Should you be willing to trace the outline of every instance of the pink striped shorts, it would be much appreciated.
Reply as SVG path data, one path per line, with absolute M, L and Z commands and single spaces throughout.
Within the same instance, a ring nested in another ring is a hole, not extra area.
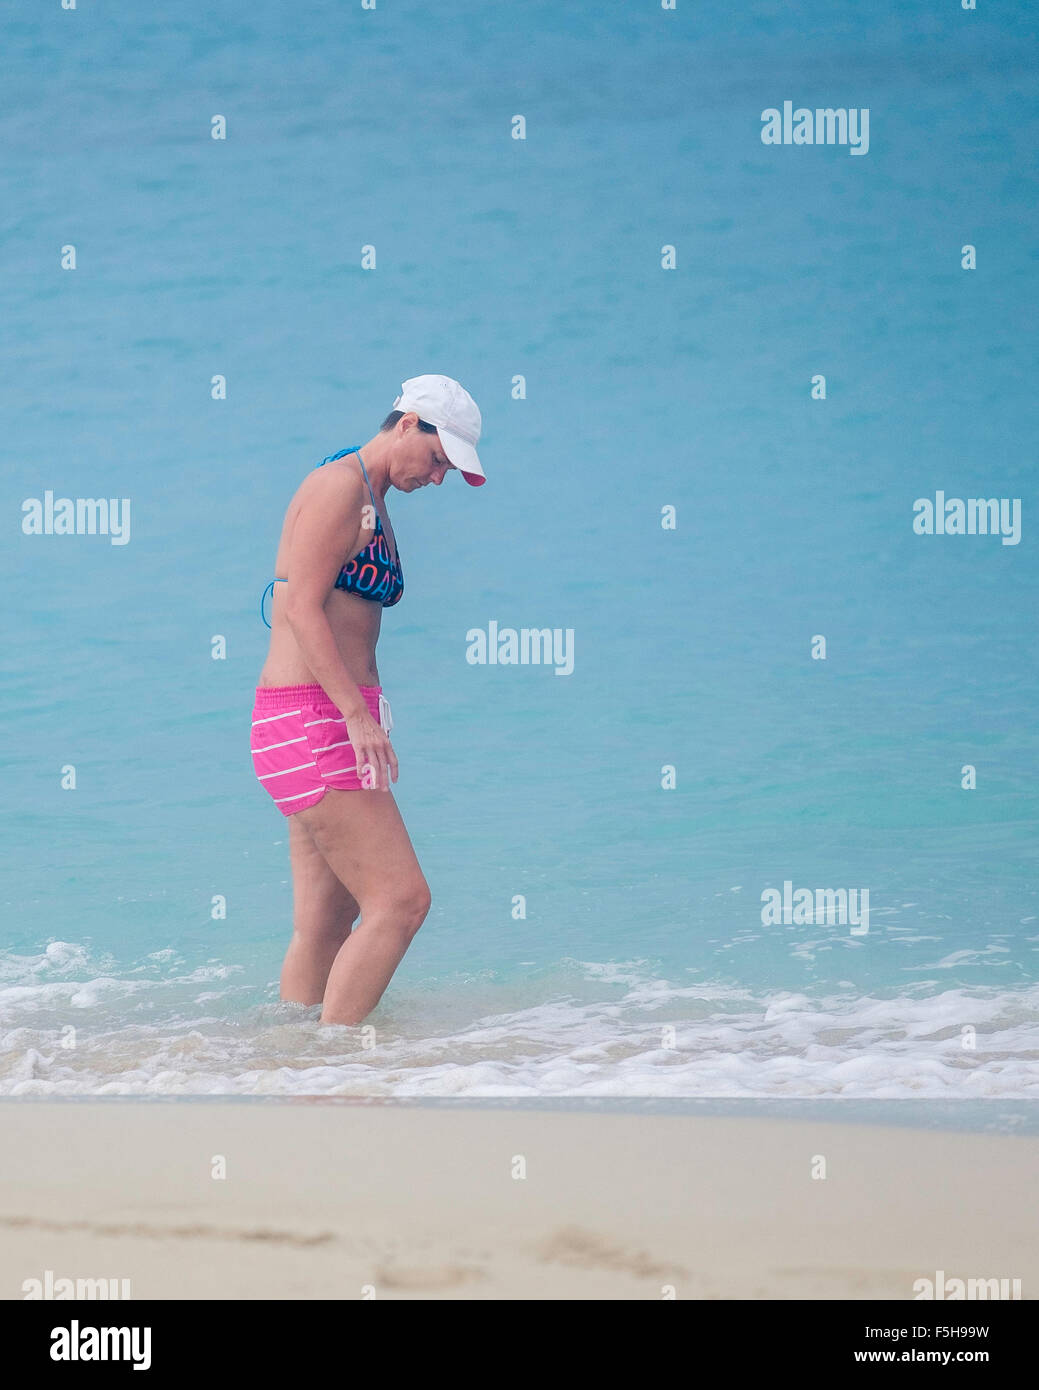
M 327 787 L 346 790 L 362 790 L 354 752 L 347 737 L 345 719 L 318 683 L 283 687 L 257 686 L 251 726 L 251 749 L 256 776 L 285 816 L 319 803 Z M 359 686 L 360 692 L 373 717 L 388 734 L 392 726 L 392 716 L 381 686 Z

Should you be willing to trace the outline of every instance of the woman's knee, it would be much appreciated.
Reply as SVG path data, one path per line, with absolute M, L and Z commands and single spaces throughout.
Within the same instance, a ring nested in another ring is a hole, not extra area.
M 415 885 L 407 900 L 406 915 L 407 924 L 413 933 L 417 931 L 427 916 L 431 905 L 431 893 L 428 885 L 424 879 Z
M 377 918 L 388 925 L 405 928 L 412 935 L 418 930 L 428 913 L 431 903 L 430 889 L 423 878 L 414 882 L 397 886 L 391 896 L 383 897 L 376 903 L 368 904 L 367 913 L 368 919 Z M 366 914 L 362 906 L 362 926 Z

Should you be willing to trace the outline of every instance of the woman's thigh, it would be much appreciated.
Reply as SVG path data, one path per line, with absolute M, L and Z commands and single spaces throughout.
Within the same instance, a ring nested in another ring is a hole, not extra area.
M 329 867 L 358 902 L 362 915 L 366 905 L 417 906 L 424 897 L 428 901 L 428 886 L 391 790 L 343 790 L 328 788 L 319 803 L 295 814 L 289 820 L 300 820 Z
M 338 877 L 299 818 L 303 813 L 288 816 L 290 856 L 293 880 L 294 930 L 303 935 L 347 933 L 359 915 L 359 906 L 353 895 Z

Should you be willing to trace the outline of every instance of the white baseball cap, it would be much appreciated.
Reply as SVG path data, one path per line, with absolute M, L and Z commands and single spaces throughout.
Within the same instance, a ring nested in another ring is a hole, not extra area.
M 448 458 L 461 472 L 467 483 L 474 486 L 482 485 L 486 478 L 475 449 L 482 430 L 482 415 L 471 395 L 454 379 L 440 375 L 423 375 L 404 381 L 392 408 L 404 413 L 414 410 L 423 421 L 435 425 Z

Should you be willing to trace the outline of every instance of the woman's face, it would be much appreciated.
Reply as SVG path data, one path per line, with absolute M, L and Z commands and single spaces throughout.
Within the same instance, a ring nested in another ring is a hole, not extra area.
M 449 460 L 437 433 L 431 433 L 420 430 L 416 423 L 412 428 L 405 430 L 402 437 L 401 480 L 395 484 L 400 490 L 413 491 L 432 483 L 439 486 L 448 472 L 454 468 Z

